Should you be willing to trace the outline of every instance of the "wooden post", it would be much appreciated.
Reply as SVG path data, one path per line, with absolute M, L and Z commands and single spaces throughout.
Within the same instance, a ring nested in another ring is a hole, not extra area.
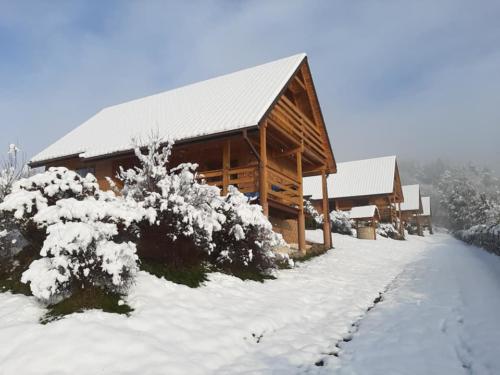
M 402 220 L 401 203 L 398 203 L 398 207 L 399 223 L 399 228 L 400 235 L 404 235 L 404 228 Z
M 423 236 L 423 234 L 420 218 L 420 214 L 417 213 L 416 216 L 417 232 L 417 233 L 419 236 Z
M 303 192 L 303 188 L 302 165 L 302 152 L 298 151 L 296 154 L 297 164 L 297 178 L 299 183 L 298 186 L 299 201 L 298 224 L 298 241 L 299 251 L 304 255 L 306 251 L 305 236 L 305 219 L 304 215 Z
M 324 245 L 326 249 L 330 249 L 332 246 L 332 237 L 330 224 L 329 209 L 329 201 L 327 183 L 327 176 L 325 170 L 322 170 L 322 189 L 323 199 L 322 203 L 323 217 L 323 227 L 324 241 Z
M 223 147 L 223 153 L 222 157 L 223 161 L 222 163 L 223 171 L 223 179 L 222 184 L 223 182 L 222 195 L 226 195 L 228 191 L 229 180 L 230 158 L 230 141 L 231 140 L 227 139 L 224 144 Z
M 260 203 L 263 209 L 263 213 L 267 216 L 269 215 L 268 198 L 268 186 L 267 163 L 267 154 L 266 135 L 267 121 L 260 125 L 259 137 L 260 135 L 260 152 L 259 175 L 260 178 L 259 187 Z
M 373 234 L 373 239 L 376 240 L 376 222 L 375 218 L 372 218 L 372 222 Z

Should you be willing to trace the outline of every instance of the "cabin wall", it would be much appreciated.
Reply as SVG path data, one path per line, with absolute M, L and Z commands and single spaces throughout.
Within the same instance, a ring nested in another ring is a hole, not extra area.
M 298 220 L 296 219 L 283 217 L 279 215 L 277 216 L 270 213 L 269 219 L 272 225 L 275 232 L 280 233 L 288 244 L 297 244 L 298 234 Z

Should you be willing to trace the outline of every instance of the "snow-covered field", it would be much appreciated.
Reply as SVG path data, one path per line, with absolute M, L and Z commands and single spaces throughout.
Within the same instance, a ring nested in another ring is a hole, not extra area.
M 261 283 L 246 281 L 220 274 L 213 274 L 205 286 L 195 289 L 170 283 L 141 271 L 127 302 L 136 310 L 128 317 L 93 311 L 73 315 L 47 325 L 37 323 L 43 311 L 32 298 L 6 293 L 0 294 L 0 374 L 197 374 L 274 373 L 421 374 L 500 373 L 500 324 L 497 319 L 500 308 L 500 258 L 461 243 L 443 233 L 423 238 L 412 236 L 404 242 L 390 240 L 364 241 L 340 235 L 334 235 L 335 249 L 291 270 L 279 271 L 278 279 Z M 308 232 L 309 239 L 322 239 L 322 231 Z M 383 300 L 367 312 L 381 292 L 386 291 Z

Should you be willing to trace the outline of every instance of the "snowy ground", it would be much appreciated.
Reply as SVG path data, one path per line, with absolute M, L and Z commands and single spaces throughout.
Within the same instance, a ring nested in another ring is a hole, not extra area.
M 497 319 L 500 308 L 500 258 L 461 243 L 443 233 L 423 238 L 412 236 L 404 242 L 390 240 L 364 241 L 344 236 L 334 236 L 335 249 L 292 270 L 281 271 L 276 279 L 262 284 L 217 274 L 202 288 L 192 289 L 171 283 L 142 272 L 127 301 L 135 310 L 129 318 L 95 311 L 77 314 L 44 326 L 37 322 L 43 311 L 32 298 L 4 293 L 0 295 L 0 374 L 230 374 L 241 373 L 262 374 L 330 373 L 353 374 L 495 374 L 500 372 L 500 324 Z M 321 231 L 308 233 L 309 238 L 322 239 Z M 380 292 L 384 292 L 383 299 L 372 308 Z

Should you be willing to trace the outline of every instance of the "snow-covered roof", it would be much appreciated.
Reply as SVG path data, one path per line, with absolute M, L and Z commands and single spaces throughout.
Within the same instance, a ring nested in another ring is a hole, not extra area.
M 75 155 L 85 158 L 100 156 L 132 149 L 131 142 L 132 138 L 146 140 L 153 132 L 176 141 L 221 133 L 256 126 L 307 55 L 302 53 L 254 67 L 121 104 L 105 108 L 78 127 L 51 145 L 31 159 L 31 163 L 38 163 L 52 159 Z
M 404 201 L 401 205 L 401 211 L 417 211 L 421 209 L 421 205 L 420 186 L 417 184 L 413 185 L 406 185 L 402 186 Z
M 371 218 L 375 217 L 378 211 L 378 209 L 376 205 L 366 205 L 368 206 L 363 206 L 353 207 L 350 211 L 350 218 L 353 219 L 364 219 Z
M 386 194 L 391 194 L 394 190 L 394 180 L 396 168 L 396 156 L 383 157 L 346 162 L 337 163 L 337 173 L 328 177 L 328 192 L 330 198 L 340 198 Z M 322 191 L 321 176 L 305 177 L 303 189 L 305 196 L 311 196 L 311 199 L 322 199 Z
M 421 197 L 421 199 L 423 210 L 423 216 L 431 216 L 431 210 L 430 197 Z

